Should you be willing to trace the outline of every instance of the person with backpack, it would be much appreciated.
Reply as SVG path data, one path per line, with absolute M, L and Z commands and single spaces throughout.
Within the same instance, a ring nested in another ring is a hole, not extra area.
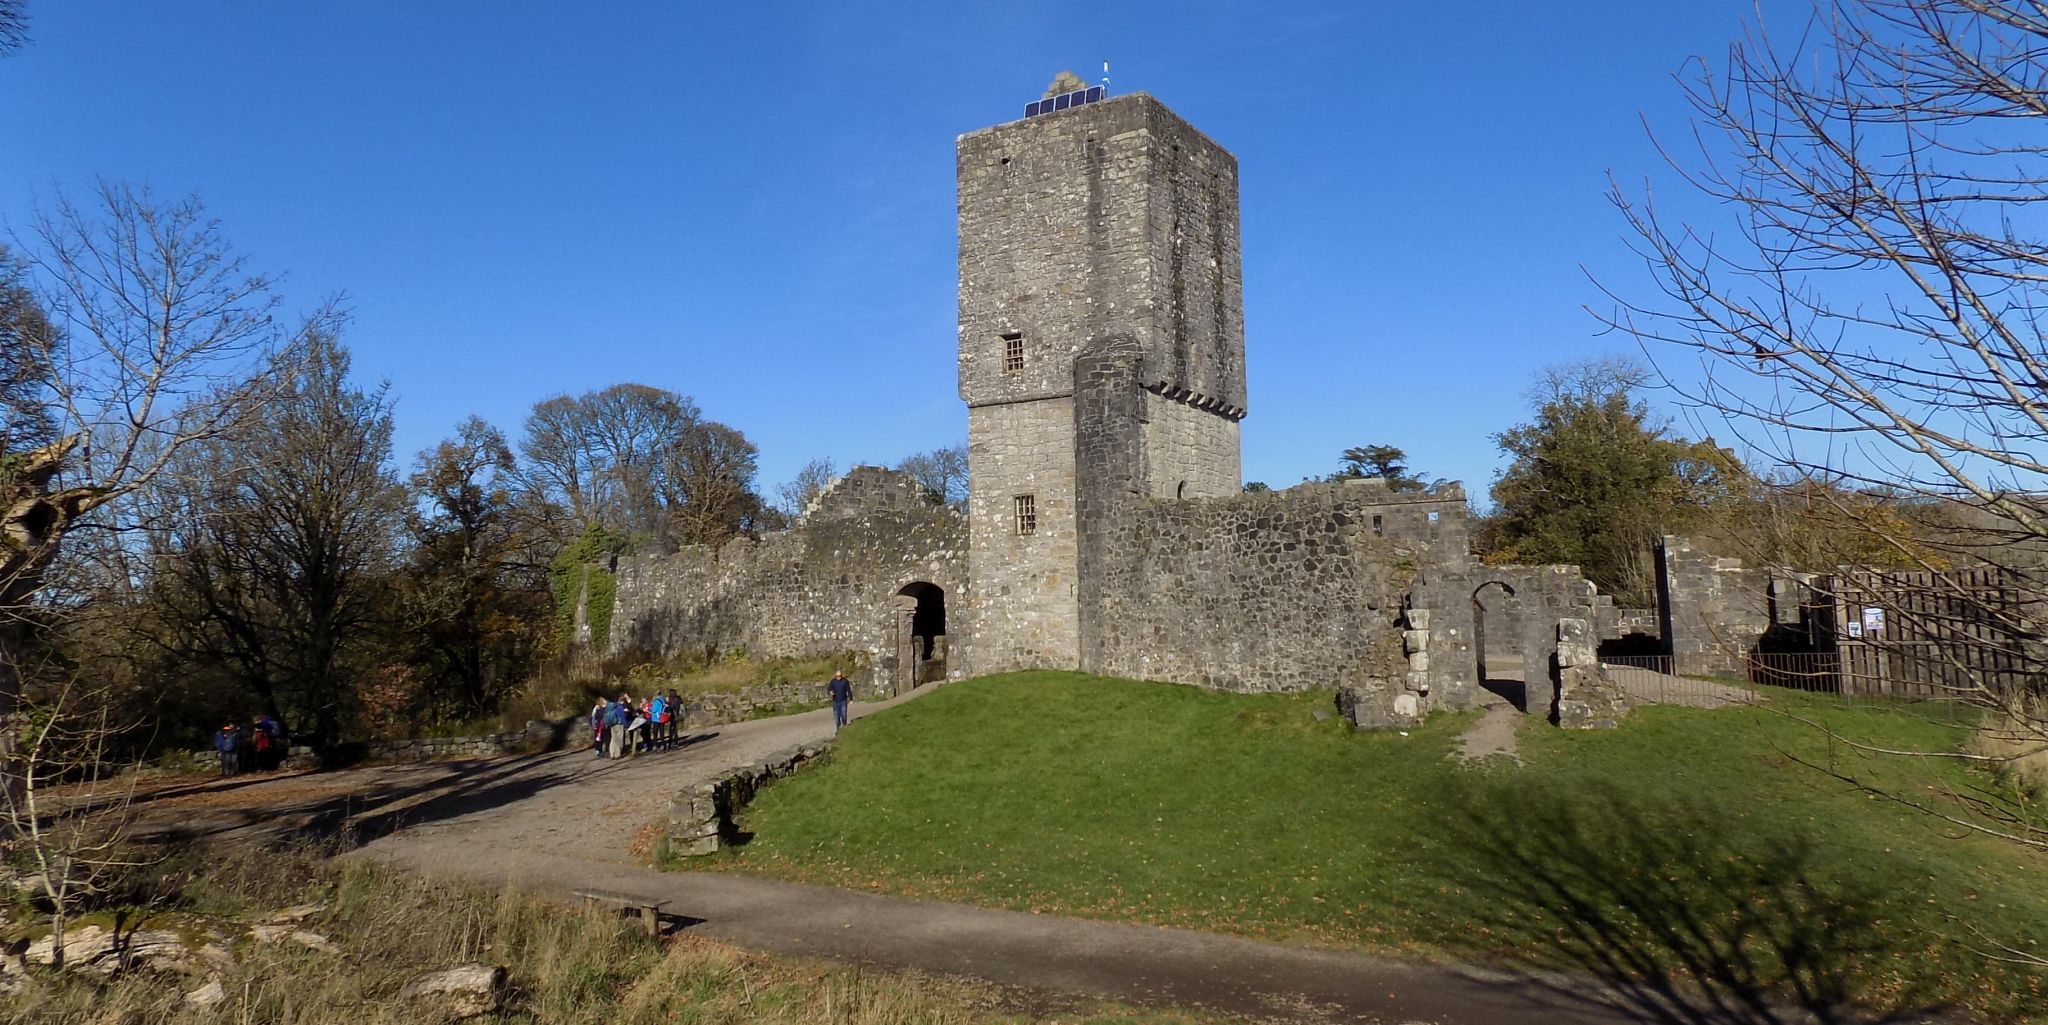
M 682 724 L 686 710 L 677 691 L 671 687 L 667 694 L 667 709 L 668 713 L 667 740 L 671 748 L 678 746 L 680 741 Z
M 240 771 L 240 730 L 236 723 L 231 722 L 222 726 L 215 734 L 213 744 L 219 756 L 221 777 L 225 778 L 237 775 Z
M 629 708 L 630 697 L 622 695 L 621 699 L 607 703 L 605 714 L 605 722 L 607 735 L 606 750 L 609 758 L 615 760 L 625 757 L 628 737 Z
M 668 716 L 666 696 L 657 690 L 649 700 L 648 711 L 649 724 L 645 743 L 647 750 L 653 750 L 659 744 L 665 747 Z
M 255 719 L 252 738 L 255 752 L 255 768 L 260 771 L 266 771 L 281 767 L 287 748 L 284 729 L 279 721 L 267 713 L 260 713 Z
M 593 706 L 588 715 L 588 723 L 592 732 L 592 745 L 594 756 L 601 758 L 606 755 L 606 725 L 607 702 L 601 696 L 596 698 Z

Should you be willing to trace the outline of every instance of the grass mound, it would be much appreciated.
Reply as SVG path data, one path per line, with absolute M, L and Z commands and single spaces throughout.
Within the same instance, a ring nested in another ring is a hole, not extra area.
M 2006 846 L 1943 834 L 1929 817 L 1854 792 L 1791 761 L 1845 758 L 1811 728 L 1768 709 L 1639 708 L 1621 730 L 1586 733 L 1524 728 L 1521 768 L 1498 762 L 1463 768 L 1447 756 L 1470 716 L 1440 716 L 1410 734 L 1358 733 L 1314 713 L 1331 707 L 1328 694 L 1244 696 L 1059 673 L 1028 673 L 966 681 L 859 723 L 840 737 L 828 766 L 767 788 L 746 813 L 753 841 L 719 861 L 727 870 L 1009 908 L 1202 928 L 1325 945 L 1590 970 L 1633 988 L 1646 1014 L 1688 989 L 1706 988 L 1735 1001 L 1793 1000 L 1821 1010 L 1851 1004 L 1894 1009 L 1956 1003 L 1993 1017 L 2021 1017 L 2048 1005 L 2041 974 L 2001 966 L 1972 951 L 1973 932 L 2024 945 L 2048 914 L 2042 865 Z M 1773 699 L 1782 709 L 1900 747 L 1961 744 L 1960 731 L 1892 711 L 1790 694 Z M 1857 774 L 1903 788 L 1968 782 L 1946 766 L 1858 763 Z

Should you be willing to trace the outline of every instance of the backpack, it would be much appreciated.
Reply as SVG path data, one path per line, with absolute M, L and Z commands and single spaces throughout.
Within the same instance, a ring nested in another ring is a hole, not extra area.
M 627 721 L 626 709 L 622 703 L 614 701 L 607 705 L 605 716 L 606 725 L 617 726 L 623 726 Z
M 259 752 L 267 752 L 271 745 L 271 735 L 266 731 L 259 729 L 256 733 L 254 739 L 254 749 Z

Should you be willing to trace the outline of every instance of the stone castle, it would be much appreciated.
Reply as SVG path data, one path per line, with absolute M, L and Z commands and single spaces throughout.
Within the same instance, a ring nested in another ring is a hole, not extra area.
M 964 513 L 932 502 L 907 477 L 860 466 L 825 489 L 790 530 L 669 555 L 619 559 L 609 636 L 585 640 L 607 650 L 714 655 L 741 646 L 756 656 L 866 652 L 872 689 L 899 692 L 935 679 L 1030 668 L 1065 669 L 1247 692 L 1338 687 L 1348 716 L 1361 725 L 1394 725 L 1477 701 L 1488 650 L 1513 650 L 1530 669 L 1527 708 L 1571 725 L 1612 722 L 1621 701 L 1601 680 L 1593 645 L 1658 617 L 1618 611 L 1571 567 L 1483 567 L 1469 554 L 1466 497 L 1458 484 L 1400 493 L 1375 480 L 1303 485 L 1269 493 L 1242 493 L 1238 430 L 1248 408 L 1235 157 L 1145 93 L 1097 99 L 1093 90 L 958 138 L 958 391 L 968 410 L 969 493 Z

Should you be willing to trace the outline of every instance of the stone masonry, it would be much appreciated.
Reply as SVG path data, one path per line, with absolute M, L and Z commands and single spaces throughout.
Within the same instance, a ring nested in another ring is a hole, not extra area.
M 1567 720 L 1606 720 L 1612 710 L 1571 696 L 1598 683 L 1556 671 L 1586 667 L 1581 638 L 1607 635 L 1615 610 L 1570 567 L 1482 568 L 1470 555 L 1463 488 L 1396 493 L 1379 481 L 1314 484 L 1259 495 L 1240 492 L 1239 423 L 1247 414 L 1236 159 L 1153 98 L 1137 93 L 972 131 L 956 139 L 959 235 L 958 390 L 968 410 L 969 498 L 963 515 L 927 503 L 904 478 L 866 467 L 833 485 L 791 531 L 668 556 L 620 560 L 610 647 L 711 654 L 740 645 L 765 655 L 867 650 L 882 673 L 894 668 L 910 608 L 942 592 L 949 675 L 1053 667 L 1251 692 L 1341 687 L 1347 714 L 1365 726 L 1413 722 L 1435 707 L 1469 707 L 1478 697 L 1475 601 L 1491 585 L 1514 588 L 1517 606 L 1486 622 L 1497 636 L 1513 635 L 1530 665 L 1543 667 L 1541 712 Z

